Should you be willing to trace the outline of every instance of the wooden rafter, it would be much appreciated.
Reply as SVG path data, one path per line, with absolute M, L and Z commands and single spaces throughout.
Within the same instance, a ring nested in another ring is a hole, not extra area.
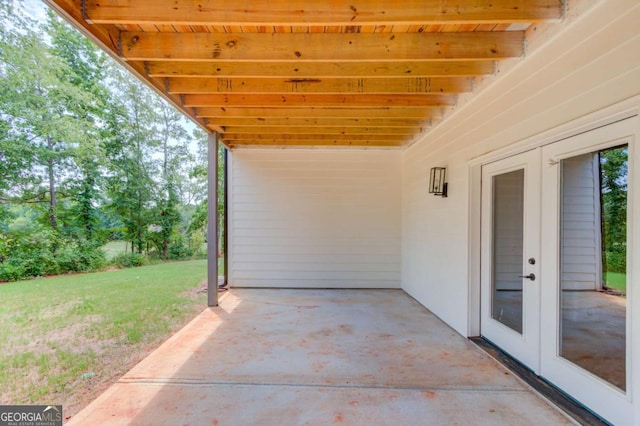
M 423 126 L 431 123 L 431 119 L 396 119 L 356 118 L 298 118 L 294 116 L 291 118 L 242 118 L 208 119 L 208 125 L 225 126 L 241 126 L 245 127 L 254 126 L 260 127 L 307 126 L 336 127 L 405 127 L 414 128 Z
M 392 135 L 412 135 L 416 133 L 420 133 L 428 126 L 422 127 L 418 126 L 412 127 L 341 127 L 334 126 L 320 127 L 301 126 L 299 127 L 291 126 L 276 127 L 266 126 L 260 129 L 260 134 L 293 134 L 297 135 L 304 134 L 311 135 L 315 134 L 330 135 L 369 135 L 373 134 Z M 256 134 L 256 129 L 252 126 L 229 126 L 224 128 L 224 133 L 239 134 L 239 133 Z
M 319 134 L 258 134 L 242 133 L 238 134 L 226 133 L 221 135 L 222 139 L 229 142 L 260 141 L 270 142 L 277 141 L 285 142 L 294 140 L 321 141 L 327 137 L 327 135 Z M 405 135 L 371 134 L 361 135 L 355 134 L 347 135 L 333 134 L 329 136 L 330 140 L 347 142 L 352 141 L 364 141 L 368 140 L 389 141 L 394 141 L 398 142 L 408 139 Z
M 329 94 L 424 94 L 447 93 L 462 93 L 471 91 L 473 87 L 473 79 L 464 77 L 412 77 L 401 79 L 359 78 L 340 78 L 336 79 L 312 78 L 292 78 L 286 79 L 264 78 L 172 78 L 168 80 L 167 89 L 169 93 L 177 94 L 214 93 L 232 93 L 263 94 L 274 93 L 281 94 L 304 93 Z
M 358 106 L 363 107 L 402 106 L 415 107 L 419 106 L 428 107 L 445 107 L 455 105 L 456 95 L 444 95 L 440 94 L 430 95 L 382 95 L 374 94 L 358 95 L 288 94 L 284 95 L 274 94 L 192 94 L 184 96 L 184 107 L 216 106 L 229 107 L 235 106 L 250 107 L 298 107 L 302 108 L 311 107 L 349 107 Z
M 379 62 L 373 63 L 339 62 L 295 63 L 261 62 L 190 62 L 154 61 L 146 64 L 147 76 L 156 78 L 169 77 L 235 77 L 258 78 L 262 77 L 285 78 L 309 77 L 316 78 L 377 78 L 435 77 L 440 76 L 454 77 L 477 76 L 495 73 L 495 62 L 482 60 L 484 61 L 473 61 Z
M 225 141 L 226 145 L 232 149 L 239 148 L 258 148 L 273 147 L 277 148 L 294 147 L 307 147 L 311 146 L 320 147 L 355 147 L 384 148 L 401 147 L 405 146 L 407 142 L 406 138 L 399 140 L 392 140 L 388 139 L 380 140 L 371 139 L 363 140 L 356 140 L 352 138 L 340 139 L 336 139 L 329 137 L 321 139 L 306 139 L 302 138 L 296 139 L 276 139 L 267 141 L 254 139 L 245 141 Z
M 188 0 L 86 0 L 85 19 L 95 24 L 137 24 L 227 26 L 282 26 L 301 25 L 316 26 L 339 25 L 415 25 L 453 23 L 539 22 L 560 19 L 563 9 L 561 0 L 541 0 L 531 1 L 509 0 L 451 0 L 446 2 L 435 0 L 396 1 L 374 0 L 359 1 L 345 0 L 268 0 L 236 2 L 231 1 L 203 0 L 196 2 Z
M 285 107 L 275 107 L 271 108 L 259 107 L 252 108 L 248 107 L 202 107 L 196 108 L 196 116 L 210 119 L 214 118 L 227 119 L 241 118 L 260 119 L 272 118 L 277 119 L 298 118 L 296 119 L 311 118 L 321 119 L 326 118 L 334 118 L 351 119 L 355 118 L 372 119 L 405 119 L 422 120 L 440 118 L 444 112 L 444 107 L 367 107 L 363 108 L 343 107 L 326 108 L 322 107 L 293 108 Z
M 402 146 L 407 143 L 407 139 L 412 140 L 416 136 L 408 137 L 405 135 L 321 135 L 321 137 L 313 137 L 319 135 L 262 135 L 255 137 L 243 137 L 247 135 L 222 135 L 224 143 L 233 148 L 243 146 L 276 146 L 280 147 L 287 146 L 357 146 L 380 147 L 393 147 Z
M 429 33 L 393 33 L 389 34 L 373 33 L 340 34 L 326 33 L 233 33 L 229 34 L 213 33 L 174 33 L 122 32 L 118 41 L 118 50 L 124 60 L 153 61 L 172 60 L 220 62 L 229 61 L 301 62 L 332 61 L 352 62 L 456 60 L 495 60 L 521 56 L 524 52 L 524 33 L 520 31 L 499 32 Z

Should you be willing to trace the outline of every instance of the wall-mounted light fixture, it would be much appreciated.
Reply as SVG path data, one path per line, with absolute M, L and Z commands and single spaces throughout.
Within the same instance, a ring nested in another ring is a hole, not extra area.
M 445 181 L 446 175 L 446 168 L 442 167 L 433 167 L 430 172 L 429 193 L 433 194 L 437 196 L 447 197 L 447 193 L 448 185 Z

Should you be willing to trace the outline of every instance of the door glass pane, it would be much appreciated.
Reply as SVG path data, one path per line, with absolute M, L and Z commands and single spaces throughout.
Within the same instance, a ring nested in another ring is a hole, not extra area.
M 626 146 L 582 155 L 563 160 L 561 164 L 560 279 L 561 320 L 560 329 L 560 355 L 577 365 L 622 389 L 626 390 L 626 268 L 627 162 L 628 150 Z
M 523 282 L 521 277 L 523 266 L 524 170 L 520 169 L 515 171 L 499 175 L 493 177 L 493 236 L 492 318 L 522 334 L 523 314 Z

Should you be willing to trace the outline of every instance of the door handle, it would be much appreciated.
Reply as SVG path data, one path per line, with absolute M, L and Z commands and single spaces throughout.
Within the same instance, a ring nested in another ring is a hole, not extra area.
M 530 273 L 529 275 L 521 275 L 517 277 L 523 278 L 530 279 L 528 280 L 535 281 L 536 277 L 534 273 Z

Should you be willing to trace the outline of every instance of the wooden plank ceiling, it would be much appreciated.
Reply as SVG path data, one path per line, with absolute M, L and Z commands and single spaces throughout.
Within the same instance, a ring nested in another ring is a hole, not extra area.
M 524 56 L 526 30 L 532 23 L 558 22 L 563 16 L 563 0 L 235 0 L 45 0 L 50 6 L 64 16 L 209 131 L 218 131 L 223 142 L 230 148 L 245 146 L 341 146 L 406 147 L 440 121 L 446 109 L 455 107 L 459 94 L 473 91 L 476 78 L 495 73 L 497 61 Z

